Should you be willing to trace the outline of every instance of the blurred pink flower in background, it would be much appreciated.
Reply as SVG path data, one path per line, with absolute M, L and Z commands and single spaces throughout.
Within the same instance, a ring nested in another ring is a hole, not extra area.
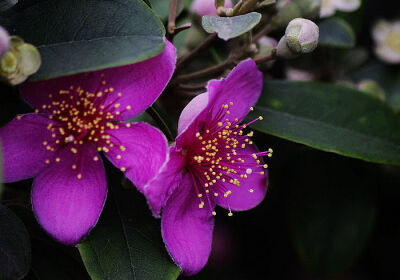
M 213 0 L 194 0 L 192 6 L 192 11 L 193 11 L 201 16 L 208 15 L 215 16 L 217 15 L 217 11 L 215 5 L 215 1 Z M 224 7 L 227 8 L 232 8 L 232 4 L 231 0 L 225 0 L 225 4 Z

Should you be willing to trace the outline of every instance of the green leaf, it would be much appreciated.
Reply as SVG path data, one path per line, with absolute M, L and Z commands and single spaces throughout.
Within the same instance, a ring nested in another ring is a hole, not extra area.
M 355 44 L 355 35 L 351 27 L 347 22 L 340 18 L 334 17 L 322 21 L 318 24 L 319 28 L 319 45 L 324 46 L 340 48 L 352 48 Z
M 360 164 L 355 165 L 349 160 L 324 154 L 315 157 L 309 156 L 299 160 L 301 164 L 298 174 L 293 180 L 297 183 L 289 191 L 288 200 L 286 205 L 289 229 L 294 248 L 301 261 L 316 279 L 331 279 L 347 270 L 358 261 L 367 246 L 376 221 L 377 207 L 377 183 L 365 174 L 374 174 L 375 166 L 368 166 Z M 316 162 L 323 162 L 323 164 L 316 164 Z
M 113 1 L 101 0 L 26 0 L 20 2 L 12 8 L 0 15 L 0 24 L 10 30 L 12 34 L 18 34 L 27 42 L 35 45 L 39 49 L 43 63 L 39 71 L 33 76 L 31 80 L 42 80 L 75 73 L 84 72 L 134 63 L 147 59 L 161 53 L 164 47 L 164 28 L 159 20 L 142 0 L 117 0 Z
M 10 210 L 1 204 L 0 205 L 0 279 L 5 280 L 21 279 L 29 272 L 31 260 L 31 247 L 28 233 L 22 221 Z
M 98 223 L 86 240 L 78 246 L 81 255 L 88 272 L 93 280 L 118 279 L 125 280 L 153 280 L 168 280 L 175 279 L 180 275 L 180 270 L 171 260 L 166 251 L 161 238 L 159 222 L 152 217 L 144 199 L 135 189 L 122 189 L 120 184 L 113 183 L 109 189 L 109 194 L 106 205 Z
M 364 160 L 374 162 L 400 165 L 400 117 L 396 115 L 392 109 L 380 101 L 361 92 L 342 86 L 311 82 L 297 82 L 269 81 L 264 83 L 263 93 L 259 100 L 251 117 L 263 116 L 265 120 L 256 122 L 252 125 L 255 129 L 318 149 Z
M 42 280 L 78 280 L 90 279 L 82 263 L 78 250 L 74 247 L 67 247 L 55 241 L 47 234 L 42 229 L 37 222 L 30 208 L 27 208 L 18 204 L 9 206 L 14 212 L 23 222 L 30 233 L 32 250 L 32 260 L 31 269 L 26 279 L 35 280 L 35 279 Z
M 247 14 L 239 16 L 229 17 L 205 16 L 202 17 L 202 26 L 208 33 L 212 33 L 216 32 L 219 38 L 226 40 L 237 37 L 247 32 L 257 25 L 261 19 L 261 14 L 256 12 L 252 12 Z

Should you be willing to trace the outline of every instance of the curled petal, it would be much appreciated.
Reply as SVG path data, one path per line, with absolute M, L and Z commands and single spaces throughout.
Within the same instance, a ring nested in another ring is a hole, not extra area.
M 146 184 L 155 176 L 166 161 L 168 156 L 168 144 L 164 135 L 157 129 L 145 123 L 120 123 L 118 129 L 111 130 L 107 131 L 114 145 L 105 153 L 107 157 L 116 167 L 121 169 L 125 174 L 142 193 Z
M 54 156 L 54 152 L 47 149 L 47 145 L 53 142 L 50 130 L 47 129 L 48 125 L 54 123 L 47 116 L 40 114 L 28 114 L 19 116 L 0 129 L 0 138 L 3 157 L 3 182 L 12 182 L 34 177 L 42 170 L 47 167 L 46 160 L 51 160 Z
M 182 169 L 185 164 L 185 159 L 180 152 L 176 151 L 175 147 L 170 147 L 169 152 L 169 159 L 163 166 L 158 173 L 144 188 L 144 193 L 148 201 L 150 207 L 155 217 L 159 217 L 160 215 L 161 208 L 165 206 L 167 200 L 171 194 L 175 189 L 181 182 L 182 176 Z
M 261 167 L 256 168 L 249 168 L 250 174 L 246 174 L 247 178 L 241 178 L 235 174 L 231 174 L 232 179 L 236 179 L 240 182 L 239 186 L 234 185 L 226 182 L 224 186 L 224 190 L 230 190 L 231 192 L 227 197 L 221 194 L 217 197 L 213 197 L 215 203 L 223 208 L 236 211 L 242 211 L 251 209 L 261 203 L 266 194 L 268 183 L 267 171 Z M 258 152 L 258 149 L 254 146 L 249 146 L 242 150 L 242 153 L 247 155 L 242 157 L 244 161 L 244 166 L 245 164 L 256 166 L 257 164 L 255 159 L 251 155 Z M 260 174 L 261 171 L 265 174 Z
M 100 102 L 108 105 L 111 101 L 115 104 L 119 104 L 119 109 L 120 114 L 118 119 L 123 120 L 127 120 L 141 113 L 157 99 L 164 89 L 172 76 L 175 67 L 176 59 L 176 48 L 167 40 L 164 51 L 160 55 L 138 63 L 91 72 L 77 74 L 69 76 L 61 77 L 45 81 L 27 83 L 20 85 L 20 90 L 23 97 L 31 106 L 40 110 L 46 110 L 41 107 L 49 104 L 53 101 L 48 94 L 52 94 L 54 99 L 60 91 L 67 92 L 74 94 L 81 89 L 90 93 L 96 93 L 101 92 Z
M 169 198 L 163 211 L 162 220 L 162 235 L 167 248 L 171 256 L 177 265 L 181 267 L 184 274 L 189 275 L 197 273 L 204 267 L 208 260 L 211 249 L 212 241 L 212 235 L 214 224 L 214 220 L 211 214 L 211 210 L 206 202 L 203 208 L 199 209 L 199 199 L 197 198 L 193 183 L 189 173 L 185 173 L 180 186 L 176 189 Z
M 197 96 L 190 101 L 183 110 L 179 118 L 178 127 L 178 134 L 182 134 L 189 126 L 207 106 L 208 104 L 208 93 L 204 93 Z
M 86 143 L 77 154 L 72 153 L 67 145 L 56 153 L 56 159 L 41 173 L 36 177 L 33 183 L 32 196 L 32 202 L 33 210 L 39 222 L 44 229 L 59 242 L 68 245 L 77 245 L 82 239 L 97 222 L 103 207 L 106 197 L 107 191 L 104 166 L 100 157 L 94 148 Z M 74 164 L 78 165 L 76 169 L 72 168 Z

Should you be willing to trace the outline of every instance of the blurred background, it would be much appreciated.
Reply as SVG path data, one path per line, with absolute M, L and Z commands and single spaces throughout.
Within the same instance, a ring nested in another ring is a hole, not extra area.
M 197 275 L 179 279 L 219 279 L 223 280 L 276 279 L 310 280 L 315 279 L 349 280 L 400 279 L 398 264 L 400 249 L 400 167 L 375 164 L 320 151 L 282 139 L 255 132 L 255 142 L 262 151 L 270 147 L 275 151 L 273 157 L 267 160 L 269 167 L 269 186 L 266 198 L 261 205 L 252 210 L 228 216 L 223 210 L 219 211 L 216 220 L 212 253 L 207 266 Z M 400 20 L 400 2 L 396 1 L 363 0 L 361 8 L 351 13 L 336 12 L 336 17 L 346 20 L 355 32 L 355 43 L 353 48 L 334 48 L 321 46 L 313 53 L 291 61 L 278 61 L 266 69 L 266 79 L 284 79 L 288 77 L 287 69 L 292 68 L 305 71 L 317 80 L 334 83 L 351 84 L 355 88 L 358 82 L 367 79 L 375 80 L 386 96 L 384 100 L 395 112 L 400 113 L 400 66 L 381 62 L 374 53 L 371 30 L 378 19 Z M 32 248 L 32 270 L 25 279 L 90 279 L 84 267 L 76 248 L 67 248 L 51 240 L 36 223 L 29 207 L 31 180 L 4 185 L 2 201 L 21 218 L 31 234 Z M 17 89 L 1 85 L 0 104 L 0 125 L 4 125 L 18 113 L 31 112 L 29 106 L 19 99 Z M 175 90 L 164 94 L 157 104 L 174 131 L 181 110 L 192 97 Z M 228 54 L 229 44 L 219 41 L 200 59 L 189 66 L 188 73 L 221 60 Z M 207 36 L 201 29 L 195 28 L 178 34 L 175 41 L 182 55 Z M 109 181 L 118 182 L 111 187 L 134 189 L 114 167 L 106 166 Z M 135 189 L 135 210 L 147 217 L 152 217 L 144 199 Z M 192 15 L 185 8 L 178 18 L 178 22 L 199 22 L 200 18 Z M 165 12 L 165 3 L 154 1 L 154 6 Z M 277 40 L 282 35 L 282 29 L 269 34 Z M 152 118 L 145 114 L 141 118 L 151 122 Z M 46 266 L 46 274 L 40 273 Z

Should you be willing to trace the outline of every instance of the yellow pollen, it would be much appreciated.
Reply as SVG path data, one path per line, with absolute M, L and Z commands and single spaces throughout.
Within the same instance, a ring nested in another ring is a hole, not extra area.
M 82 174 L 80 172 L 77 176 L 78 179 L 82 179 Z
M 120 169 L 123 173 L 124 171 L 125 173 L 126 169 L 125 167 L 121 167 Z
M 117 155 L 116 157 L 117 159 L 121 159 L 121 155 Z
M 224 124 L 222 122 L 218 122 L 218 126 L 220 126 L 220 127 Z
M 120 149 L 121 151 L 125 151 L 127 149 L 122 145 L 121 144 Z
M 56 162 L 60 162 L 60 158 L 56 158 Z
M 260 120 L 263 120 L 263 117 L 261 116 L 260 115 L 258 119 Z
M 228 216 L 232 217 L 230 216 L 233 216 L 233 214 L 234 213 L 230 212 L 229 211 Z
M 73 164 L 72 167 L 72 168 L 74 171 L 77 167 L 77 165 Z
M 71 152 L 75 153 L 76 154 L 78 152 L 76 148 L 72 147 L 74 148 L 71 148 Z
M 254 193 L 254 190 L 253 189 L 249 189 L 250 194 L 251 193 Z
M 96 156 L 94 157 L 93 158 L 94 161 L 98 161 L 100 159 Z
M 129 105 L 127 106 L 126 107 L 127 110 L 131 110 L 131 106 Z
M 255 109 L 252 107 L 250 107 L 250 111 L 253 111 Z

